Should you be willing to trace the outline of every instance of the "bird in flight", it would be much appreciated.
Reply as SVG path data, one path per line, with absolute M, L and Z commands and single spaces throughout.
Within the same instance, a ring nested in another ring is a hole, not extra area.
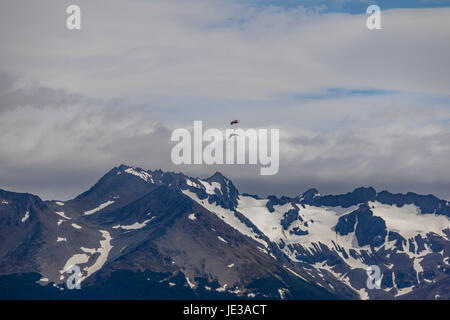
M 234 120 L 230 122 L 230 125 L 238 124 L 239 122 L 239 120 Z

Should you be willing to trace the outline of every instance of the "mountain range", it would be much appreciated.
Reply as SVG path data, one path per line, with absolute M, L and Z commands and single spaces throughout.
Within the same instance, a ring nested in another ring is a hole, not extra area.
M 146 170 L 124 164 L 112 169 L 87 191 L 68 201 L 44 201 L 34 195 L 0 190 L 0 299 L 39 299 L 241 299 L 450 299 L 450 203 L 432 195 L 396 194 L 367 187 L 358 188 L 349 193 L 337 195 L 321 195 L 317 189 L 311 189 L 295 197 L 275 196 L 261 197 L 239 192 L 231 181 L 218 172 L 206 179 L 190 177 L 180 173 Z M 73 265 L 78 265 L 81 271 L 81 290 L 69 290 L 66 283 L 71 274 L 66 271 Z M 367 267 L 376 265 L 381 270 L 381 287 L 369 290 Z

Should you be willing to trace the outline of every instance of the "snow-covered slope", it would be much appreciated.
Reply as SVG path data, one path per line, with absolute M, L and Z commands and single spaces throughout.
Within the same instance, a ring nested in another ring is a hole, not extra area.
M 442 212 L 423 213 L 421 207 L 413 203 L 414 199 L 403 200 L 403 204 L 386 204 L 386 192 L 382 192 L 382 199 L 377 199 L 378 194 L 372 189 L 361 188 L 343 196 L 322 196 L 316 192 L 311 196 L 307 194 L 292 199 L 285 197 L 279 199 L 273 196 L 265 199 L 248 195 L 238 195 L 236 199 L 237 205 L 231 210 L 223 209 L 211 195 L 211 188 L 203 191 L 202 182 L 198 184 L 188 183 L 188 189 L 183 192 L 231 225 L 242 233 L 254 238 L 254 233 L 263 234 L 294 262 L 309 264 L 323 276 L 331 276 L 355 290 L 362 299 L 398 297 L 413 291 L 429 283 L 434 283 L 449 276 L 450 272 L 448 261 L 450 254 L 449 238 L 450 234 L 450 219 L 445 208 Z M 378 265 L 382 272 L 382 286 L 380 290 L 369 290 L 366 285 L 367 276 L 366 269 L 373 265 Z M 238 227 L 238 223 L 226 217 L 233 217 L 241 214 L 258 229 L 251 232 Z M 218 197 L 224 185 L 217 185 L 215 189 Z M 392 195 L 398 202 L 399 195 Z M 205 196 L 200 201 L 199 194 Z M 442 200 L 437 205 L 442 208 Z M 422 197 L 418 196 L 419 205 Z

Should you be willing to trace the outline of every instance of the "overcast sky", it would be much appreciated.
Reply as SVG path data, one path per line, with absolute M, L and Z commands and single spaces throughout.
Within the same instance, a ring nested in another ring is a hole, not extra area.
M 86 190 L 111 168 L 122 163 L 150 169 L 174 170 L 205 178 L 218 170 L 233 180 L 242 193 L 297 195 L 314 186 L 322 193 L 344 193 L 360 186 L 373 186 L 379 191 L 431 193 L 450 201 L 450 1 L 380 1 L 382 30 L 369 31 L 366 26 L 366 8 L 371 1 L 293 1 L 247 1 L 183 0 L 75 1 L 81 8 L 81 31 L 68 31 L 65 25 L 67 7 L 72 1 L 35 1 L 9 0 L 0 2 L 0 189 L 34 193 L 45 199 L 69 199 Z M 227 129 L 229 121 L 238 118 L 242 128 L 280 128 L 280 171 L 276 176 L 260 177 L 258 166 L 174 166 L 170 160 L 170 136 L 174 128 L 191 128 L 194 120 L 202 120 L 205 128 Z

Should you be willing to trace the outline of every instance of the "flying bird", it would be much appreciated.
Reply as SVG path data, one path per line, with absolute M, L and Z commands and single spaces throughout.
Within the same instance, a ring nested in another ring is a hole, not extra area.
M 230 125 L 238 124 L 239 122 L 239 120 L 234 120 L 230 122 Z

